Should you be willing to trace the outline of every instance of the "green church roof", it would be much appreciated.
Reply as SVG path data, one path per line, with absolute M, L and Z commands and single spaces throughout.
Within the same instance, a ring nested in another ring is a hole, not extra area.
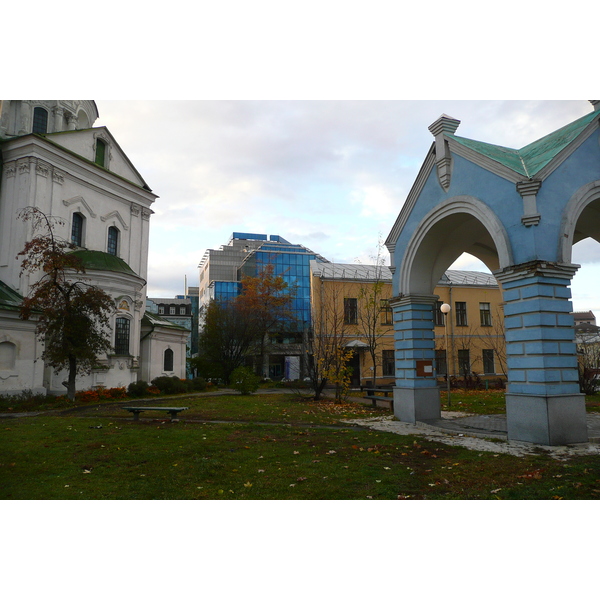
M 89 250 L 75 250 L 72 254 L 81 260 L 86 270 L 94 270 L 115 272 L 138 276 L 129 266 L 125 261 L 118 257 L 105 252 Z
M 594 111 L 526 146 L 518 150 L 460 137 L 453 134 L 446 134 L 448 138 L 489 158 L 529 178 L 533 177 L 567 146 L 595 119 L 600 118 L 600 112 Z
M 0 281 L 0 309 L 7 310 L 20 310 L 21 303 L 24 298 L 14 290 L 4 283 L 5 282 Z

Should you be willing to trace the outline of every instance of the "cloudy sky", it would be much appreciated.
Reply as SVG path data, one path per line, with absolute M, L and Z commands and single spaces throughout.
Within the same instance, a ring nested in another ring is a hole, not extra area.
M 588 101 L 214 101 L 105 101 L 97 101 L 100 117 L 96 124 L 107 126 L 159 199 L 154 203 L 151 224 L 149 267 L 149 295 L 169 297 L 183 293 L 185 276 L 189 285 L 198 285 L 198 265 L 206 249 L 225 245 L 233 231 L 275 234 L 304 245 L 335 263 L 371 262 L 379 240 L 386 238 L 405 200 L 433 139 L 427 127 L 444 112 L 460 120 L 458 135 L 518 149 L 592 110 Z M 595 310 L 600 318 L 600 247 L 588 241 L 575 246 L 574 262 L 582 265 L 572 284 L 575 310 Z M 466 254 L 452 268 L 485 270 L 485 266 Z

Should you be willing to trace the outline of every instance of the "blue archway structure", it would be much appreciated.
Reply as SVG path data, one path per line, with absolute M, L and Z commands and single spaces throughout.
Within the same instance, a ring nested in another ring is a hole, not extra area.
M 394 392 L 394 413 L 400 420 L 411 423 L 441 417 L 440 395 L 435 376 L 426 369 L 417 369 L 419 361 L 433 361 L 435 349 L 433 310 L 437 297 L 432 292 L 443 273 L 465 251 L 484 262 L 500 283 L 503 292 L 508 378 L 506 401 L 508 439 L 551 445 L 587 442 L 585 396 L 579 392 L 577 359 L 569 284 L 578 267 L 570 262 L 572 245 L 590 236 L 600 243 L 600 103 L 592 100 L 593 112 L 518 150 L 455 136 L 460 121 L 443 114 L 429 129 L 435 139 L 407 199 L 387 239 L 393 273 L 396 376 Z

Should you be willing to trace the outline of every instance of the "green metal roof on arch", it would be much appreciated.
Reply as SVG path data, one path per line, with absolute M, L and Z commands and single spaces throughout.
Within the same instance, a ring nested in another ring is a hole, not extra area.
M 594 120 L 600 118 L 600 112 L 596 110 L 518 150 L 469 139 L 447 133 L 446 136 L 459 144 L 493 160 L 528 178 L 532 178 L 566 147 L 581 134 L 584 129 Z

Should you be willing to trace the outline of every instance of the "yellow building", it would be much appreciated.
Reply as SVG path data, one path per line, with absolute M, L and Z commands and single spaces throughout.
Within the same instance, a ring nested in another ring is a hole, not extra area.
M 311 260 L 312 334 L 320 339 L 326 339 L 333 345 L 354 350 L 350 359 L 353 386 L 393 384 L 395 363 L 392 312 L 388 302 L 392 294 L 392 274 L 387 266 L 323 263 Z M 493 276 L 485 273 L 451 270 L 446 272 L 433 292 L 440 297 L 435 311 L 436 371 L 440 378 L 446 375 L 448 362 L 451 376 L 461 378 L 474 373 L 483 378 L 505 377 L 506 368 L 501 291 Z M 451 308 L 445 327 L 443 314 L 439 309 L 443 303 L 449 304 Z

